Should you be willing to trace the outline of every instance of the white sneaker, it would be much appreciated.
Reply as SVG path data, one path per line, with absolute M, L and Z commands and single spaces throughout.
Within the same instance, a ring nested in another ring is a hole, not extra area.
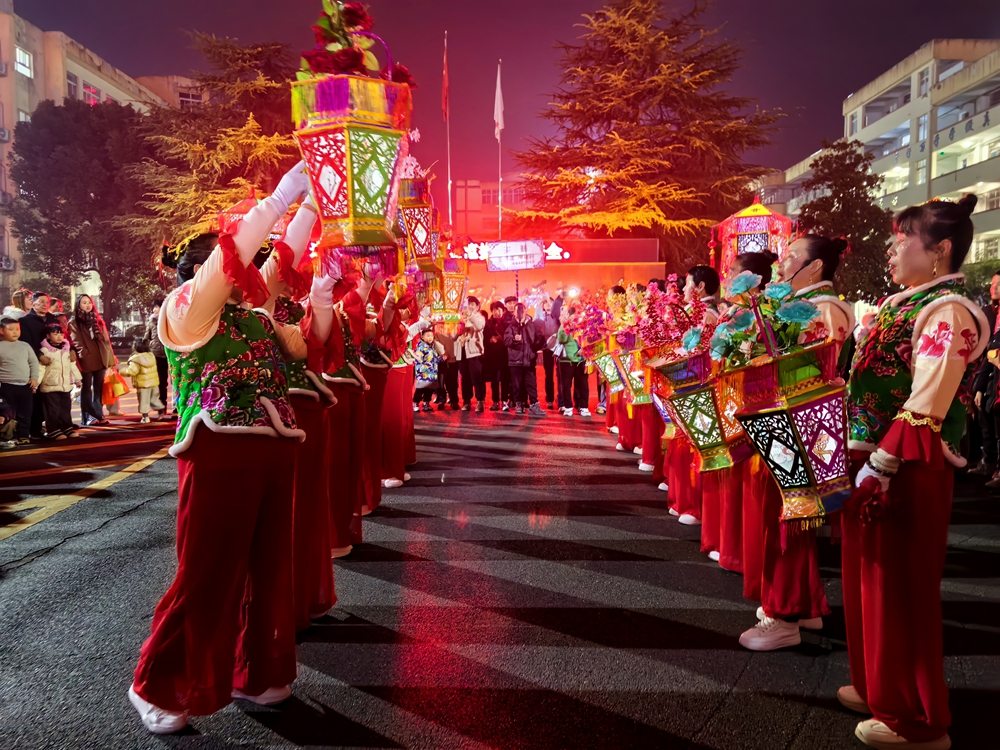
M 275 705 L 284 701 L 291 697 L 292 692 L 290 686 L 282 686 L 269 688 L 261 694 L 256 696 L 248 695 L 234 689 L 231 694 L 233 698 L 249 701 L 258 705 L 266 706 Z
M 633 448 L 633 454 L 642 456 L 642 448 L 639 446 L 637 446 Z
M 742 634 L 739 639 L 740 644 L 745 648 L 755 651 L 769 651 L 801 644 L 801 637 L 798 624 L 766 617 L 753 627 Z
M 951 746 L 951 739 L 947 733 L 937 740 L 926 742 L 910 742 L 892 731 L 882 722 L 875 719 L 869 719 L 858 724 L 855 731 L 856 736 L 867 746 L 880 749 L 903 748 L 919 748 L 919 750 L 949 750 Z
M 151 421 L 149 417 L 150 416 L 145 416 L 141 417 L 140 422 L 142 424 L 149 424 Z
M 680 515 L 678 511 L 676 509 L 672 508 L 668 508 L 668 513 L 672 516 L 677 517 Z
M 403 486 L 403 480 L 398 479 L 394 478 L 390 478 L 382 481 L 383 488 L 397 488 Z
M 871 710 L 854 687 L 853 685 L 847 685 L 838 689 L 837 696 L 838 701 L 845 707 L 854 712 L 868 715 L 872 714 Z
M 702 522 L 696 517 L 691 514 L 686 513 L 679 516 L 678 522 L 685 525 L 696 526 L 701 525 Z M 713 554 L 715 555 L 714 560 L 718 562 L 718 552 L 710 553 L 710 558 Z
M 563 408 L 561 411 L 563 416 L 572 417 L 574 416 L 574 412 L 573 408 Z
M 658 489 L 665 492 L 669 492 L 669 487 L 667 482 L 662 482 L 658 485 Z M 672 509 L 668 509 L 671 514 L 676 516 L 678 514 Z
M 616 444 L 616 449 L 617 451 L 626 452 L 626 450 L 623 446 L 620 442 Z
M 805 628 L 811 630 L 821 630 L 823 626 L 823 622 L 821 617 L 817 617 L 815 618 L 804 618 L 799 620 L 798 624 L 801 628 Z M 762 606 L 757 607 L 756 615 L 758 620 L 764 620 L 766 615 Z
M 353 545 L 348 545 L 344 547 L 331 548 L 331 558 L 334 559 L 338 558 L 345 557 L 351 553 L 353 549 Z
M 579 415 L 582 417 L 591 417 L 592 415 L 589 409 L 587 408 L 583 408 L 579 410 Z
M 713 550 L 708 553 L 709 559 L 717 563 L 720 559 L 720 552 Z
M 609 432 L 616 435 L 619 434 L 619 429 L 617 425 L 616 425 L 609 428 Z
M 655 468 L 653 464 L 643 463 L 645 462 L 640 461 L 638 465 L 639 471 L 644 472 L 653 472 Z
M 137 694 L 132 684 L 128 691 L 128 698 L 140 716 L 143 724 L 149 732 L 156 734 L 170 734 L 181 730 L 188 724 L 188 716 L 186 712 L 174 712 L 161 709 L 146 701 Z
M 410 481 L 411 477 L 411 475 L 407 472 L 405 473 L 404 474 L 403 481 L 406 482 L 406 481 Z
M 420 407 L 418 404 L 414 403 L 413 406 L 413 411 L 416 412 L 420 411 Z

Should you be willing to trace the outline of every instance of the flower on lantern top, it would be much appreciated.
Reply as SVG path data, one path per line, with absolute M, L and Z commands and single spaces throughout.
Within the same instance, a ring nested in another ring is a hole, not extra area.
M 417 88 L 417 84 L 406 66 L 398 63 L 392 66 L 391 72 L 387 69 L 382 70 L 380 77 L 385 80 L 390 80 L 395 83 L 407 84 L 412 89 Z
M 344 26 L 349 30 L 358 30 L 369 31 L 373 26 L 373 20 L 367 11 L 364 5 L 360 3 L 349 2 L 342 5 L 341 16 Z
M 806 300 L 799 300 L 783 304 L 775 313 L 776 317 L 783 322 L 793 324 L 804 325 L 817 317 L 820 313 L 816 305 Z
M 783 300 L 793 295 L 794 291 L 790 283 L 784 282 L 770 282 L 765 286 L 764 293 L 765 297 L 771 300 Z
M 319 74 L 355 74 L 362 75 L 367 71 L 379 72 L 379 62 L 370 49 L 377 38 L 368 33 L 374 23 L 361 3 L 343 3 L 336 0 L 323 0 L 323 11 L 312 28 L 316 44 L 315 48 L 302 53 L 302 65 L 298 75 L 299 80 L 305 80 Z M 395 65 L 393 70 L 384 77 L 396 80 Z M 411 79 L 405 82 L 413 86 Z
M 755 317 L 751 311 L 743 309 L 737 312 L 727 324 L 734 332 L 743 332 L 748 330 L 755 324 Z
M 758 287 L 762 281 L 762 277 L 749 271 L 743 271 L 730 281 L 728 289 L 729 294 L 733 296 L 745 294 Z

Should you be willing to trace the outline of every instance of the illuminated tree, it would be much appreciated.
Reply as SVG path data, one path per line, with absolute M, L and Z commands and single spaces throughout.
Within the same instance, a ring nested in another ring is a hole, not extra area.
M 707 260 L 708 228 L 751 201 L 750 183 L 770 170 L 744 162 L 746 152 L 768 145 L 777 115 L 754 109 L 750 100 L 729 95 L 721 88 L 739 67 L 740 49 L 700 23 L 706 4 L 700 0 L 690 12 L 664 13 L 660 0 L 620 0 L 585 18 L 578 44 L 562 44 L 561 83 L 543 116 L 555 127 L 553 136 L 531 139 L 529 148 L 515 155 L 525 169 L 524 186 L 531 208 L 515 217 L 521 232 L 546 232 L 555 228 L 601 236 L 659 236 L 672 270 L 686 269 L 693 262 Z
M 247 197 L 252 186 L 269 193 L 285 170 L 298 159 L 298 150 L 291 136 L 289 81 L 295 77 L 296 60 L 285 45 L 278 43 L 241 45 L 235 41 L 196 33 L 195 46 L 203 54 L 213 71 L 195 76 L 202 90 L 208 95 L 206 104 L 179 110 L 161 108 L 150 113 L 146 123 L 146 137 L 156 153 L 134 169 L 133 175 L 144 188 L 143 215 L 122 217 L 120 225 L 152 251 L 157 250 L 163 238 L 173 243 L 193 232 L 207 230 L 220 211 Z
M 3 209 L 12 222 L 26 269 L 43 276 L 47 290 L 77 285 L 89 271 L 99 273 L 106 317 L 117 320 L 122 309 L 146 301 L 153 291 L 154 272 L 149 260 L 149 248 L 120 229 L 117 219 L 133 212 L 142 195 L 142 186 L 129 176 L 132 168 L 152 153 L 140 132 L 141 115 L 131 108 L 110 102 L 92 106 L 81 101 L 67 100 L 61 107 L 44 100 L 33 113 L 31 120 L 18 123 L 10 158 L 10 176 L 17 185 L 12 204 Z
M 809 164 L 813 175 L 802 184 L 805 191 L 815 191 L 818 196 L 802 207 L 798 219 L 801 230 L 832 237 L 846 237 L 852 247 L 838 270 L 837 281 L 840 292 L 850 299 L 874 302 L 897 289 L 887 274 L 887 243 L 891 236 L 892 212 L 877 205 L 875 196 L 883 181 L 882 176 L 873 173 L 871 167 L 875 155 L 866 153 L 861 142 L 840 140 L 832 144 L 824 140 L 822 152 Z

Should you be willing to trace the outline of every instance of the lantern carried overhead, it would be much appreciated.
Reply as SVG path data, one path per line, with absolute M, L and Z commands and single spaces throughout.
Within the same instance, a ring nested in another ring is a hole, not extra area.
M 793 229 L 792 220 L 767 208 L 755 197 L 753 204 L 724 220 L 713 229 L 712 256 L 712 264 L 722 275 L 731 268 L 737 257 L 745 253 L 769 251 L 781 258 L 787 248 Z

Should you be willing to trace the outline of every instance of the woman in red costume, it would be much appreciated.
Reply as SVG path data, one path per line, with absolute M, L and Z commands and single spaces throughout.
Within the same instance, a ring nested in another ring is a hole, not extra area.
M 756 580 L 752 582 L 750 571 L 746 572 L 748 598 L 759 598 L 762 604 L 758 611 L 758 623 L 740 636 L 740 644 L 751 650 L 764 651 L 800 644 L 800 628 L 817 629 L 822 628 L 822 616 L 831 614 L 819 572 L 815 530 L 803 530 L 785 535 L 783 550 L 781 522 L 782 500 L 780 491 L 770 472 L 764 471 L 762 492 L 745 493 L 745 549 L 747 558 L 758 555 L 750 550 L 762 546 L 762 568 L 755 573 Z M 820 313 L 800 336 L 800 343 L 834 340 L 838 358 L 841 347 L 854 330 L 855 322 L 852 307 L 835 295 L 833 279 L 847 245 L 847 241 L 808 234 L 793 241 L 779 265 L 779 280 L 792 286 L 796 299 L 807 300 L 815 305 Z M 751 520 L 749 510 L 758 507 L 759 519 Z M 753 590 L 753 584 L 759 584 L 759 590 Z
M 943 666 L 941 583 L 947 545 L 955 468 L 965 464 L 956 447 L 965 429 L 966 405 L 959 397 L 963 380 L 987 345 L 990 333 L 985 316 L 966 289 L 960 270 L 973 240 L 972 214 L 977 197 L 969 194 L 957 203 L 936 200 L 904 210 L 894 221 L 895 240 L 889 252 L 889 270 L 894 281 L 906 289 L 882 302 L 872 327 L 859 342 L 851 370 L 848 401 L 850 440 L 857 487 L 877 491 L 869 501 L 858 491 L 842 511 L 842 560 L 844 605 L 852 685 L 839 689 L 837 698 L 850 709 L 873 716 L 857 725 L 856 736 L 870 747 L 945 750 L 952 745 L 947 730 L 951 722 Z
M 251 262 L 274 224 L 309 187 L 301 163 L 283 177 L 273 195 L 251 209 L 232 233 L 194 238 L 177 263 L 179 287 L 170 294 L 161 309 L 158 330 L 169 359 L 178 415 L 177 433 L 171 454 L 177 457 L 179 479 L 177 542 L 178 566 L 173 583 L 155 609 L 150 637 L 142 647 L 129 697 L 149 732 L 170 733 L 185 727 L 189 715 L 212 714 L 237 697 L 267 705 L 286 700 L 296 673 L 292 565 L 292 482 L 296 440 L 304 439 L 289 403 L 284 360 L 302 357 L 307 349 L 298 328 L 277 329 L 266 315 L 248 309 L 267 300 L 266 286 Z

